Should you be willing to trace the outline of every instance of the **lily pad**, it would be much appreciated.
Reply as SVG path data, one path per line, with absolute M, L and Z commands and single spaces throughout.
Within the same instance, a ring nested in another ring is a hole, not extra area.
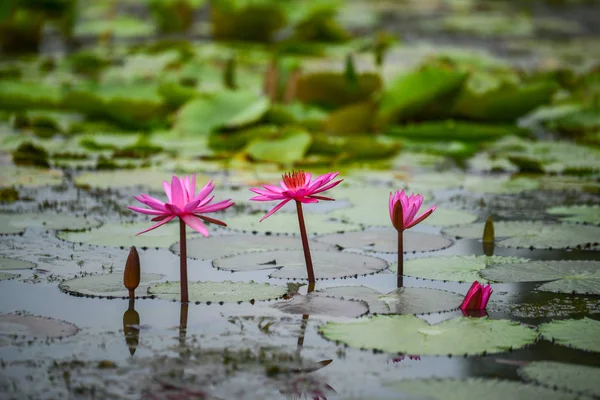
M 152 23 L 146 20 L 123 15 L 110 19 L 103 19 L 81 22 L 75 28 L 74 35 L 80 37 L 109 35 L 120 38 L 143 37 L 154 34 L 156 28 Z
M 524 366 L 520 368 L 519 372 L 522 377 L 527 380 L 531 380 L 542 385 L 572 392 L 576 392 L 591 396 L 600 397 L 600 387 L 598 383 L 600 380 L 600 368 L 588 366 L 548 361 L 536 361 Z
M 266 283 L 262 284 L 254 282 L 237 282 L 226 281 L 222 282 L 193 282 L 188 285 L 189 296 L 189 300 L 193 302 L 231 303 L 256 300 L 257 301 L 274 299 L 283 297 L 287 292 L 287 288 L 282 286 L 272 285 Z M 167 282 L 155 285 L 148 289 L 148 294 L 155 295 L 160 298 L 170 300 L 180 300 L 180 282 Z
M 370 251 L 390 253 L 397 252 L 397 232 L 393 229 L 371 229 L 369 230 L 349 232 L 341 234 L 335 234 L 320 236 L 316 239 L 319 241 L 344 248 L 360 249 Z M 452 245 L 452 241 L 440 235 L 434 235 L 417 232 L 405 231 L 403 237 L 404 253 L 434 251 L 443 249 Z
M 320 328 L 320 332 L 328 339 L 341 342 L 355 348 L 372 349 L 393 353 L 403 353 L 425 355 L 474 355 L 486 353 L 498 353 L 525 346 L 533 343 L 538 335 L 536 331 L 511 321 L 505 320 L 493 320 L 486 318 L 467 318 L 461 317 L 447 320 L 436 325 L 430 325 L 424 321 L 412 315 L 395 315 L 391 316 L 379 315 L 369 318 L 363 318 L 347 322 L 330 322 Z
M 541 184 L 540 180 L 526 177 L 519 177 L 513 178 L 507 175 L 505 176 L 470 176 L 465 179 L 464 186 L 465 190 L 476 193 L 504 194 L 521 193 L 521 192 L 537 190 L 540 188 Z
M 332 287 L 321 290 L 315 293 L 328 296 L 337 297 L 344 299 L 359 300 L 368 303 L 370 314 L 422 314 L 436 312 L 448 311 L 457 308 L 463 300 L 463 296 L 453 293 L 441 290 L 425 288 L 403 287 L 386 294 L 382 294 L 375 290 L 364 286 L 345 286 L 341 287 Z
M 254 233 L 281 234 L 299 234 L 298 216 L 294 213 L 278 213 L 260 222 L 260 220 L 266 212 L 263 214 L 249 214 L 233 216 L 227 219 L 227 224 L 229 228 L 239 231 Z M 322 234 L 345 231 L 351 229 L 356 229 L 356 227 L 349 224 L 331 220 L 325 217 L 305 212 L 305 223 L 308 234 Z M 308 208 L 312 205 L 308 204 L 304 208 Z M 273 206 L 277 205 L 274 201 Z
M 312 141 L 311 135 L 306 130 L 293 128 L 285 131 L 279 136 L 272 138 L 258 138 L 251 141 L 247 146 L 245 150 L 253 160 L 269 162 L 274 162 L 279 164 L 290 165 L 302 159 L 305 155 Z
M 476 280 L 484 282 L 486 281 L 480 277 L 480 271 L 484 270 L 488 266 L 494 264 L 499 264 L 498 269 L 503 268 L 502 264 L 509 263 L 513 263 L 518 267 L 520 263 L 529 261 L 528 259 L 513 257 L 474 255 L 458 256 L 430 257 L 412 259 L 404 261 L 404 275 L 425 279 L 465 282 L 472 282 Z M 390 266 L 391 271 L 397 271 L 397 262 Z
M 58 185 L 62 183 L 63 173 L 59 170 L 51 170 L 39 168 L 5 165 L 0 165 L 0 187 L 17 186 L 22 186 L 31 187 L 49 185 Z
M 353 318 L 358 317 L 367 313 L 369 309 L 365 303 L 361 301 L 351 301 L 317 296 L 310 294 L 305 296 L 301 295 L 295 295 L 291 299 L 273 304 L 272 307 L 287 313 L 294 314 L 324 315 L 328 316 Z
M 37 265 L 28 261 L 0 256 L 0 271 L 5 270 L 16 270 L 31 269 Z
M 100 226 L 101 222 L 95 219 L 86 218 L 81 216 L 77 216 L 61 214 L 39 214 L 30 213 L 26 214 L 0 214 L 0 234 L 15 234 L 24 232 L 26 228 L 31 227 L 43 228 L 50 230 L 59 230 L 75 231 L 84 230 Z
M 600 238 L 600 227 L 564 223 L 560 224 L 547 223 L 536 221 L 502 221 L 494 223 L 495 233 L 498 245 L 505 247 L 511 247 L 547 249 L 552 248 L 556 249 L 573 248 L 597 248 L 600 244 L 593 239 Z M 481 239 L 485 223 L 474 223 L 466 225 L 444 229 L 442 233 L 460 238 Z
M 2 272 L 0 272 L 0 281 L 13 279 L 18 277 L 21 275 L 8 273 Z
M 465 380 L 451 379 L 435 379 L 405 380 L 387 385 L 392 389 L 401 393 L 414 395 L 433 400 L 478 400 L 484 398 L 487 400 L 504 400 L 508 398 L 525 399 L 568 400 L 573 398 L 572 395 L 559 392 L 552 389 L 513 381 L 477 378 L 470 378 Z
M 61 290 L 72 295 L 79 296 L 85 296 L 105 298 L 129 298 L 129 292 L 124 286 L 122 273 L 114 273 L 110 274 L 91 275 L 73 279 L 62 282 L 59 286 Z M 144 296 L 148 288 L 164 277 L 159 274 L 148 274 L 142 273 L 140 279 L 140 283 L 135 292 L 139 295 Z
M 147 169 L 137 169 L 133 170 L 104 171 L 84 173 L 75 178 L 75 184 L 79 186 L 88 186 L 103 189 L 108 189 L 128 187 L 135 187 L 142 186 L 158 192 L 163 192 L 163 180 L 170 182 L 173 175 L 174 174 Z M 203 175 L 197 175 L 197 182 L 207 182 L 210 178 Z
M 543 338 L 550 340 L 558 344 L 571 347 L 582 350 L 589 351 L 600 352 L 600 340 L 597 339 L 600 337 L 600 322 L 589 318 L 582 319 L 558 320 L 543 324 L 539 326 L 539 331 Z
M 389 213 L 387 206 L 388 200 L 386 197 L 379 200 L 379 207 L 369 206 L 361 206 L 337 210 L 329 214 L 332 217 L 338 218 L 356 224 L 360 224 L 366 226 L 389 226 L 391 223 Z M 446 227 L 471 223 L 477 220 L 478 216 L 469 212 L 438 207 L 422 224 L 440 227 Z M 429 208 L 426 204 L 422 209 L 423 211 Z
M 207 238 L 202 237 L 193 239 L 187 241 L 187 254 L 188 258 L 206 259 L 210 260 L 241 253 L 274 250 L 302 250 L 302 243 L 300 237 L 272 236 L 246 235 L 227 235 L 225 236 L 214 236 Z M 330 250 L 331 246 L 309 239 L 309 245 L 311 250 Z M 171 251 L 179 255 L 179 242 L 170 246 Z
M 600 205 L 589 206 L 585 206 L 580 206 L 553 207 L 547 210 L 548 214 L 558 215 L 565 215 L 559 219 L 566 222 L 583 223 L 600 225 Z
M 235 271 L 243 271 L 277 269 L 269 275 L 275 278 L 300 279 L 306 279 L 306 265 L 303 251 L 288 250 L 249 253 L 213 260 L 213 266 L 220 269 Z M 311 251 L 313 266 L 317 279 L 339 278 L 377 273 L 387 268 L 387 262 L 382 259 L 365 255 L 352 253 L 321 251 Z
M 36 338 L 61 338 L 75 335 L 80 329 L 73 324 L 67 322 L 45 317 L 30 315 L 0 314 L 0 335 L 15 335 Z
M 499 266 L 493 266 L 481 272 L 481 275 L 488 280 L 502 282 L 528 282 L 551 281 L 540 286 L 538 290 L 560 293 L 589 294 L 600 294 L 600 261 L 559 261 L 549 260 L 547 261 L 533 261 L 526 264 L 507 264 Z

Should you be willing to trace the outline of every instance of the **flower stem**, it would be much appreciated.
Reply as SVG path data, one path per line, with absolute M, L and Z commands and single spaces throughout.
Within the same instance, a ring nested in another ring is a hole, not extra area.
M 188 308 L 189 304 L 187 303 L 181 303 L 180 308 L 180 314 L 179 337 L 179 341 L 181 346 L 185 346 L 187 328 L 188 314 Z
M 302 203 L 296 200 L 296 205 L 299 223 L 299 226 L 302 240 L 303 248 L 307 270 L 308 278 L 309 283 L 315 283 L 315 279 L 312 262 L 309 246 L 305 225 L 304 220 L 302 208 Z
M 186 228 L 184 221 L 180 218 L 180 269 L 181 301 L 185 303 L 189 302 L 188 291 L 187 268 Z
M 403 232 L 402 230 L 398 230 L 398 260 L 397 265 L 398 263 L 397 274 L 397 287 L 399 288 L 403 287 Z

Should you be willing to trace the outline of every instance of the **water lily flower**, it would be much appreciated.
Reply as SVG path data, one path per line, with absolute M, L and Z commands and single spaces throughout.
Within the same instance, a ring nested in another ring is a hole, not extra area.
M 319 176 L 313 180 L 310 173 L 302 171 L 294 171 L 291 173 L 287 173 L 283 175 L 279 186 L 271 185 L 263 185 L 263 188 L 251 188 L 250 190 L 258 195 L 249 199 L 253 201 L 281 201 L 260 220 L 261 222 L 276 212 L 293 199 L 296 203 L 297 211 L 306 264 L 309 283 L 314 283 L 315 279 L 303 215 L 302 206 L 303 203 L 316 203 L 320 200 L 331 201 L 335 199 L 320 194 L 338 185 L 342 180 L 332 181 L 338 176 L 339 172 L 332 172 Z
M 182 302 L 188 302 L 187 273 L 187 258 L 185 229 L 186 225 L 207 237 L 209 233 L 207 228 L 202 221 L 206 221 L 220 225 L 226 226 L 225 222 L 203 215 L 231 207 L 234 203 L 229 199 L 213 203 L 214 196 L 209 196 L 214 188 L 212 180 L 196 193 L 196 173 L 191 176 L 186 175 L 183 179 L 173 175 L 171 183 L 164 181 L 163 186 L 169 202 L 163 202 L 145 194 L 134 196 L 136 200 L 150 208 L 144 208 L 133 206 L 128 206 L 132 211 L 154 216 L 152 221 L 157 223 L 149 228 L 138 233 L 139 235 L 157 228 L 169 222 L 176 217 L 179 217 L 180 225 L 180 263 L 181 285 L 181 296 Z
M 403 189 L 401 192 L 390 193 L 389 202 L 389 211 L 392 224 L 398 233 L 398 261 L 397 286 L 402 288 L 403 284 L 403 231 L 410 228 L 421 222 L 434 212 L 437 206 L 433 206 L 417 217 L 416 216 L 423 202 L 423 196 L 419 194 L 412 194 L 408 197 Z
M 493 291 L 490 284 L 485 286 L 477 281 L 475 281 L 471 286 L 464 299 L 460 307 L 461 310 L 484 310 Z

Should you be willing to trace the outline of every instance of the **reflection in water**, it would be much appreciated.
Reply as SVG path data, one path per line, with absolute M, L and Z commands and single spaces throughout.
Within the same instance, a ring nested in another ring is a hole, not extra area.
M 393 363 L 398 363 L 403 361 L 407 356 L 409 360 L 420 361 L 421 359 L 422 358 L 418 355 L 407 355 L 409 356 L 399 355 L 401 356 L 394 357 L 392 360 Z
M 484 309 L 461 309 L 463 316 L 468 317 L 480 318 L 484 317 L 488 317 L 488 312 Z
M 185 346 L 187 330 L 188 316 L 189 303 L 183 301 L 180 305 L 180 313 L 179 336 L 179 343 L 181 347 Z
M 134 307 L 135 299 L 130 299 L 128 308 L 123 315 L 123 329 L 126 343 L 130 353 L 132 356 L 135 354 L 137 347 L 139 343 L 140 325 L 140 317 L 138 313 Z
M 482 245 L 483 248 L 483 252 L 485 255 L 490 257 L 494 255 L 495 245 L 495 243 L 493 242 L 483 242 Z

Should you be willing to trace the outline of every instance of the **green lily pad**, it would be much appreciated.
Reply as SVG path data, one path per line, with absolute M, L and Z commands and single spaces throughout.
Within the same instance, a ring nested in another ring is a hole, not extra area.
M 37 265 L 28 261 L 1 256 L 0 257 L 0 271 L 5 270 L 16 270 L 31 269 Z
M 14 335 L 23 336 L 31 338 L 62 338 L 74 335 L 79 331 L 79 328 L 73 324 L 67 322 L 45 317 L 30 315 L 0 314 L 0 335 Z
M 344 343 L 352 347 L 364 349 L 373 349 L 393 353 L 403 353 L 425 355 L 475 355 L 485 353 L 498 353 L 525 346 L 533 343 L 538 335 L 536 331 L 511 321 L 505 320 L 493 320 L 486 318 L 468 318 L 460 317 L 445 321 L 435 325 L 430 325 L 424 321 L 412 315 L 395 315 L 389 316 L 380 315 L 369 318 L 363 318 L 347 322 L 329 322 L 318 330 L 328 339 Z
M 272 138 L 258 138 L 249 142 L 245 150 L 251 159 L 258 161 L 274 162 L 279 164 L 290 165 L 300 160 L 304 157 L 310 146 L 312 141 L 312 137 L 306 130 L 291 128 Z
M 291 299 L 273 304 L 272 307 L 290 314 L 315 315 L 321 315 L 352 318 L 358 317 L 367 313 L 369 309 L 365 303 L 361 301 L 352 301 L 316 296 L 312 293 L 306 296 L 300 295 L 294 295 Z
M 598 383 L 600 380 L 600 368 L 588 366 L 548 361 L 536 361 L 524 366 L 519 369 L 519 373 L 524 379 L 534 381 L 545 386 L 562 390 L 584 394 L 590 396 L 600 397 L 600 387 Z
M 306 265 L 303 251 L 287 250 L 279 250 L 241 254 L 213 260 L 213 266 L 219 269 L 234 271 L 243 271 L 277 269 L 269 275 L 275 278 L 300 279 L 307 279 Z M 388 263 L 383 259 L 355 253 L 322 251 L 310 251 L 316 278 L 321 279 L 340 278 L 377 273 L 387 268 Z
M 516 381 L 476 378 L 470 378 L 465 380 L 451 379 L 435 379 L 405 380 L 387 385 L 399 393 L 422 396 L 418 398 L 425 398 L 433 400 L 476 400 L 484 398 L 487 400 L 504 400 L 508 398 L 525 399 L 568 400 L 573 398 L 572 395 L 559 392 L 552 389 L 528 384 L 524 384 Z
M 560 217 L 559 219 L 566 222 L 583 223 L 598 225 L 600 225 L 600 205 L 594 205 L 592 206 L 575 206 L 557 207 L 553 207 L 547 210 L 547 213 L 555 215 L 564 215 L 564 217 Z
M 401 138 L 422 141 L 437 141 L 441 140 L 448 141 L 453 140 L 466 142 L 491 141 L 509 135 L 518 135 L 522 134 L 522 130 L 514 126 L 492 125 L 459 121 L 449 120 L 440 122 L 429 122 L 399 126 L 392 126 L 385 131 L 385 135 Z
M 303 103 L 318 105 L 327 108 L 337 108 L 367 100 L 370 96 L 381 88 L 382 84 L 382 80 L 378 74 L 370 73 L 357 74 L 355 82 L 350 80 L 342 73 L 330 72 L 318 72 L 320 73 L 304 74 L 298 79 L 296 97 Z
M 230 303 L 249 301 L 259 301 L 280 298 L 287 293 L 287 288 L 283 286 L 271 285 L 266 283 L 262 284 L 254 282 L 237 282 L 226 281 L 222 282 L 191 282 L 188 287 L 189 295 L 189 300 L 193 302 Z M 170 300 L 180 300 L 180 282 L 167 282 L 155 285 L 148 289 L 148 294 L 155 295 L 160 298 Z
M 227 256 L 235 255 L 240 253 L 275 250 L 302 250 L 302 243 L 300 237 L 274 236 L 244 235 L 225 235 L 223 236 L 212 236 L 208 238 L 203 237 L 187 240 L 187 257 L 192 258 L 210 260 Z M 309 239 L 309 245 L 311 250 L 330 250 L 332 246 Z M 169 249 L 179 256 L 179 243 L 174 243 Z
M 326 243 L 344 248 L 360 249 L 370 251 L 390 253 L 397 252 L 397 232 L 392 228 L 386 229 L 373 229 L 361 231 L 356 231 L 339 234 L 335 234 L 319 236 L 316 240 Z M 452 241 L 442 236 L 409 231 L 404 231 L 403 238 L 404 253 L 433 251 L 443 249 L 452 245 Z
M 333 287 L 320 290 L 315 294 L 330 296 L 338 298 L 363 301 L 367 303 L 369 307 L 369 313 L 374 314 L 421 314 L 437 312 L 448 311 L 459 307 L 463 299 L 463 296 L 453 293 L 441 290 L 425 288 L 403 287 L 386 294 L 382 294 L 375 290 L 364 286 L 343 286 L 341 287 Z
M 27 82 L 13 81 L 2 79 L 0 82 L 0 109 L 11 109 L 18 110 L 40 108 L 40 109 L 55 108 L 59 106 L 62 100 L 62 92 L 61 87 L 42 84 L 41 82 Z
M 255 233 L 280 234 L 299 234 L 298 216 L 294 213 L 283 213 L 279 212 L 260 222 L 260 220 L 265 214 L 248 214 L 229 217 L 226 222 L 229 228 L 239 231 Z M 309 213 L 305 211 L 304 216 L 307 232 L 309 235 L 318 234 L 322 234 L 345 231 L 351 229 L 356 229 L 356 227 L 349 224 L 331 220 L 326 217 Z M 311 207 L 311 204 L 305 204 L 304 210 Z M 273 202 L 273 207 L 278 203 Z
M 550 248 L 557 249 L 574 248 L 596 249 L 600 244 L 593 240 L 600 237 L 600 227 L 564 223 L 560 224 L 547 223 L 536 221 L 502 221 L 494 223 L 495 235 L 497 239 L 496 244 L 504 247 L 531 248 L 545 249 Z M 485 223 L 474 223 L 466 225 L 443 229 L 444 234 L 460 238 L 481 239 Z
M 513 178 L 509 176 L 469 176 L 465 178 L 464 186 L 465 190 L 476 193 L 503 194 L 521 193 L 521 192 L 537 190 L 540 188 L 541 184 L 540 180 L 526 177 L 519 177 Z
M 503 264 L 508 263 L 513 263 L 518 267 L 522 263 L 529 261 L 528 259 L 513 257 L 474 255 L 460 256 L 430 257 L 412 259 L 404 261 L 404 275 L 427 279 L 466 282 L 472 282 L 476 280 L 482 282 L 486 281 L 480 277 L 480 272 L 493 264 L 498 264 L 498 269 L 503 268 Z M 397 272 L 397 263 L 390 265 L 390 270 Z
M 58 185 L 62 183 L 63 173 L 59 170 L 51 170 L 38 168 L 6 165 L 0 165 L 0 187 L 17 186 L 22 186 L 31 187 L 49 185 Z
M 91 275 L 64 281 L 58 287 L 63 291 L 72 295 L 79 296 L 84 296 L 104 298 L 129 298 L 129 291 L 125 287 L 123 281 L 123 273 L 113 273 L 109 274 Z M 163 275 L 157 274 L 148 274 L 142 273 L 140 277 L 140 282 L 135 294 L 144 296 L 148 288 L 163 278 Z
M 390 226 L 391 222 L 387 206 L 389 198 L 383 197 L 378 199 L 377 206 L 372 205 L 368 206 L 364 205 L 350 208 L 337 210 L 329 214 L 330 217 L 337 218 L 355 224 L 360 224 L 364 226 Z M 446 227 L 471 223 L 477 220 L 478 216 L 469 212 L 438 207 L 422 224 L 440 227 Z M 429 208 L 426 204 L 420 211 L 423 212 Z M 374 198 L 369 195 L 372 203 L 375 203 Z
M 532 261 L 526 264 L 507 264 L 499 266 L 493 266 L 481 272 L 482 276 L 489 280 L 501 282 L 527 282 L 550 281 L 538 287 L 538 290 L 560 293 L 591 294 L 600 294 L 600 261 L 559 261 L 549 260 L 547 261 Z
M 4 280 L 8 280 L 16 278 L 20 276 L 19 274 L 14 274 L 2 272 L 0 272 L 0 281 Z
M 26 228 L 31 227 L 44 228 L 50 230 L 61 230 L 76 231 L 99 227 L 102 223 L 95 219 L 91 219 L 80 216 L 79 217 L 65 214 L 42 214 L 29 213 L 25 214 L 0 214 L 0 234 L 15 234 L 24 232 Z
M 136 169 L 134 170 L 100 171 L 94 172 L 87 172 L 77 176 L 75 179 L 75 184 L 83 187 L 88 186 L 101 189 L 107 189 L 142 186 L 157 192 L 163 192 L 163 183 L 165 180 L 170 182 L 174 174 L 147 169 Z M 197 175 L 197 181 L 199 185 L 210 180 L 209 176 L 201 175 Z
M 114 37 L 124 38 L 135 37 L 144 37 L 153 34 L 156 29 L 154 24 L 144 19 L 130 17 L 130 16 L 121 15 L 110 19 L 101 19 L 82 22 L 78 23 L 74 30 L 74 35 L 78 37 L 111 35 Z
M 539 326 L 539 331 L 544 339 L 550 340 L 557 344 L 571 347 L 582 350 L 589 351 L 600 352 L 600 342 L 598 339 L 600 336 L 600 322 L 589 318 L 582 319 L 558 320 L 543 324 Z

